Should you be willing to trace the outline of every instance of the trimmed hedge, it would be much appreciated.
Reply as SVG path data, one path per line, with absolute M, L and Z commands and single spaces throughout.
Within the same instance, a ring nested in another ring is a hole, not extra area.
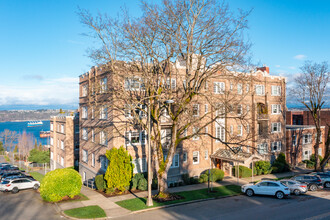
M 241 165 L 239 165 L 239 178 L 244 178 L 253 176 L 252 175 L 252 169 L 249 168 Z M 236 171 L 236 167 L 238 166 L 234 166 L 232 170 L 233 174 L 233 176 L 237 177 L 237 175 L 235 171 Z
M 101 175 L 97 175 L 95 178 L 95 183 L 97 190 L 104 191 L 106 188 L 106 182 L 104 178 L 104 176 L 102 173 Z
M 220 169 L 213 168 L 215 169 L 211 169 L 210 172 L 211 174 L 210 181 L 214 182 L 218 181 L 222 181 L 222 180 L 224 177 L 224 172 Z M 206 177 L 204 175 L 203 178 L 208 178 L 205 180 L 208 181 L 209 171 L 210 170 L 207 170 L 205 171 L 201 174 L 206 174 Z
M 147 181 L 143 174 L 144 173 L 138 173 L 134 175 L 131 181 L 131 189 L 133 190 L 137 189 L 145 191 L 146 189 L 147 191 Z
M 61 200 L 66 196 L 72 198 L 80 193 L 82 182 L 80 174 L 76 170 L 69 168 L 62 169 L 57 169 L 53 171 L 48 172 L 43 179 L 41 185 L 40 190 L 40 194 L 42 198 L 46 201 L 53 202 L 57 202 Z
M 271 173 L 272 169 L 271 167 L 271 163 L 268 161 L 257 161 L 255 164 L 255 171 L 257 172 L 253 174 L 258 175 L 267 174 Z

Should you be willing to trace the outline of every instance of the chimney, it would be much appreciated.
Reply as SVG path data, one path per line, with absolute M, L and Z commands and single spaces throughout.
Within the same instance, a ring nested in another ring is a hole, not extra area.
M 258 72 L 259 70 L 264 72 L 265 70 L 269 75 L 269 67 L 268 66 L 264 66 L 262 67 L 258 67 L 257 70 Z

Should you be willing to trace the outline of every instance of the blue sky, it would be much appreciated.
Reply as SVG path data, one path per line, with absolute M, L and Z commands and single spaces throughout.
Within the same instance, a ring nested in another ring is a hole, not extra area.
M 139 0 L 97 0 L 93 1 L 81 0 L 58 0 L 54 1 L 30 0 L 0 0 L 0 77 L 0 109 L 21 108 L 56 106 L 66 108 L 78 107 L 78 76 L 87 71 L 93 64 L 86 55 L 86 48 L 93 46 L 94 41 L 81 35 L 88 30 L 79 22 L 79 18 L 76 14 L 78 7 L 89 9 L 92 13 L 103 12 L 113 15 L 120 14 L 120 7 L 126 5 L 134 16 L 140 15 Z M 253 10 L 249 18 L 249 25 L 248 36 L 253 44 L 252 51 L 255 61 L 270 67 L 271 74 L 287 76 L 290 83 L 294 75 L 299 72 L 299 68 L 306 59 L 318 62 L 325 61 L 330 61 L 330 1 L 324 0 L 280 0 L 274 1 L 262 0 L 229 0 L 230 9 Z

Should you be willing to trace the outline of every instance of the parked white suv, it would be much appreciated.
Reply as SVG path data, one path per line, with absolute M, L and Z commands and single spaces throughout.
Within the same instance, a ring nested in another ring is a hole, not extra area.
M 289 188 L 280 182 L 278 181 L 262 181 L 256 184 L 247 184 L 242 186 L 241 188 L 242 192 L 246 194 L 248 196 L 253 196 L 254 194 L 265 195 L 270 195 L 275 196 L 279 199 L 281 199 L 290 194 L 290 192 Z
M 26 178 L 18 178 L 16 179 L 6 179 L 2 181 L 0 187 L 0 191 L 5 192 L 11 191 L 12 193 L 16 193 L 20 190 L 24 189 L 28 189 L 32 188 L 36 190 L 40 187 L 40 185 L 39 181 L 33 180 Z

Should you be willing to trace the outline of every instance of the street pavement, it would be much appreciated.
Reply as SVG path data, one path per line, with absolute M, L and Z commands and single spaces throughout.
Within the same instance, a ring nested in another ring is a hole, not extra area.
M 319 219 L 330 219 L 330 189 L 313 192 L 308 192 L 308 195 L 292 196 L 286 199 L 280 200 L 273 197 L 261 196 L 248 197 L 244 195 L 195 203 L 150 211 L 139 213 L 133 213 L 130 215 L 114 219 L 142 219 L 140 220 L 155 219 L 160 220 L 164 219 L 168 220 L 169 219 L 220 219 L 230 220 L 245 219 L 275 219 L 273 220 L 279 219 L 283 220 L 306 219 L 310 220 Z
M 39 193 L 31 189 L 27 190 L 23 190 L 16 194 L 13 194 L 9 192 L 4 193 L 0 192 L 0 219 L 7 220 L 34 220 L 38 219 L 43 220 L 52 220 L 65 219 L 59 215 L 54 206 L 54 204 L 43 202 L 41 198 Z

